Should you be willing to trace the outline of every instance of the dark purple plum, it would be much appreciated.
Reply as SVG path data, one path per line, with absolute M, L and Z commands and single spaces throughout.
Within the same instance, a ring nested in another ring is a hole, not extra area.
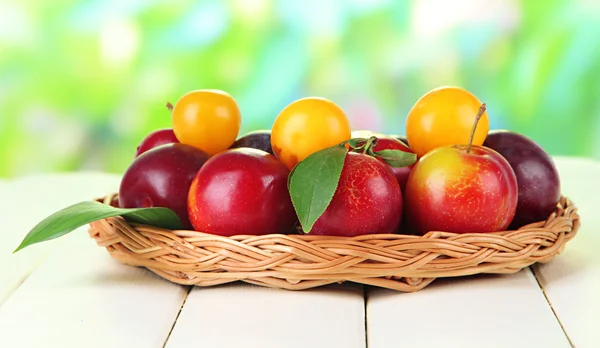
M 135 159 L 124 173 L 119 190 L 119 206 L 123 208 L 164 207 L 171 209 L 179 216 L 184 228 L 191 229 L 187 209 L 187 203 L 188 191 L 195 176 L 199 170 L 209 158 L 208 154 L 203 151 L 191 146 L 179 143 L 171 143 L 152 148 Z
M 521 134 L 505 130 L 492 130 L 488 135 L 483 145 L 497 151 L 508 161 L 516 175 L 518 187 L 518 200 L 516 213 L 510 228 L 518 228 L 527 224 L 545 220 L 556 207 L 561 195 L 561 188 L 559 174 L 552 159 L 541 146 L 529 138 Z
M 239 148 L 244 147 L 258 149 L 269 153 L 273 155 L 274 154 L 271 145 L 271 130 L 258 130 L 256 131 L 250 132 L 237 139 L 234 143 L 230 148 L 231 149 Z
M 173 143 L 179 143 L 179 141 L 176 137 L 172 129 L 168 128 L 156 130 L 150 133 L 145 137 L 137 148 L 136 152 L 135 157 L 137 157 L 143 153 L 153 148 L 157 147 L 161 145 Z
M 390 135 L 393 137 L 399 140 L 405 144 L 405 145 L 409 146 L 407 139 L 407 137 L 402 135 Z

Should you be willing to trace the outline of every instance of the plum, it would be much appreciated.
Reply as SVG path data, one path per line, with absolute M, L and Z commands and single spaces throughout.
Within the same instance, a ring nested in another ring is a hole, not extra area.
M 272 149 L 271 142 L 271 130 L 258 130 L 256 131 L 250 132 L 237 139 L 234 143 L 230 148 L 231 149 L 239 148 L 243 147 L 252 148 L 264 151 L 269 153 L 273 155 L 274 153 Z
M 561 185 L 558 171 L 551 157 L 542 147 L 531 139 L 521 134 L 506 130 L 494 130 L 489 133 L 483 145 L 498 152 L 508 161 L 516 175 L 518 186 L 518 197 L 517 210 L 510 228 L 518 228 L 527 224 L 545 220 L 553 211 L 556 207 L 561 195 Z
M 397 139 L 403 143 L 408 146 L 411 146 L 408 143 L 407 137 L 403 135 L 393 135 L 391 136 Z
M 119 190 L 119 207 L 124 208 L 165 207 L 174 211 L 180 219 L 184 228 L 190 229 L 191 225 L 189 221 L 187 210 L 187 199 L 190 186 L 197 172 L 209 158 L 208 154 L 192 146 L 179 143 L 171 143 L 152 148 L 136 158 L 124 173 Z
M 161 145 L 172 143 L 179 143 L 179 142 L 171 128 L 165 128 L 156 130 L 148 134 L 142 141 L 136 150 L 135 157 L 137 157 L 143 153 L 153 148 L 157 147 Z
M 396 138 L 389 136 L 378 136 L 377 145 L 373 149 L 374 151 L 389 150 L 401 150 L 399 151 L 414 153 L 406 144 Z M 404 192 L 407 181 L 411 171 L 415 164 L 409 166 L 403 167 L 391 167 L 392 170 L 400 186 L 402 192 Z
M 342 236 L 350 237 L 367 234 L 378 234 L 397 233 L 402 220 L 403 200 L 399 184 L 390 166 L 375 158 L 361 153 L 349 152 L 346 157 L 338 185 L 331 202 L 322 215 L 318 218 L 308 234 L 315 235 Z
M 191 222 L 195 230 L 223 236 L 275 234 L 293 232 L 297 219 L 287 186 L 289 169 L 272 155 L 262 150 L 250 148 L 239 148 L 224 151 L 214 156 L 199 170 L 190 187 L 188 201 L 188 211 Z
M 409 176 L 404 194 L 406 209 L 405 213 L 412 231 L 421 235 L 431 231 L 444 231 L 458 233 L 480 233 L 500 231 L 509 226 L 515 214 L 518 198 L 518 190 L 516 177 L 508 161 L 495 151 L 483 146 L 454 145 L 435 148 L 419 159 Z
M 361 138 L 365 139 L 373 136 L 377 137 L 377 144 L 373 149 L 374 151 L 389 150 L 397 150 L 414 153 L 408 146 L 405 140 L 400 140 L 401 136 L 395 135 L 388 135 L 368 130 L 356 130 L 351 133 L 351 138 Z M 404 193 L 405 186 L 410 172 L 414 166 L 414 164 L 406 167 L 392 167 L 392 170 L 397 179 L 401 189 Z

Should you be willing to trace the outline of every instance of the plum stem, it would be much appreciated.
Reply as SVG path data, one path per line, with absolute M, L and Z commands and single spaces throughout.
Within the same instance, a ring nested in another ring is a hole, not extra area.
M 166 106 L 169 111 L 172 112 L 173 110 L 173 105 L 169 102 L 167 102 Z
M 471 132 L 468 144 L 466 151 L 467 153 L 471 153 L 470 152 L 474 138 L 474 135 L 479 121 L 483 114 L 486 110 L 486 105 L 484 102 L 480 107 L 474 122 Z
M 369 137 L 371 138 L 368 138 L 366 143 L 363 149 L 363 154 L 367 154 L 368 151 L 372 152 L 372 148 L 376 146 L 377 142 L 377 138 L 373 136 Z

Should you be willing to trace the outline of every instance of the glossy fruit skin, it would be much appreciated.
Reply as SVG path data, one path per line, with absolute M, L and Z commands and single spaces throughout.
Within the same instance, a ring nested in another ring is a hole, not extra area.
M 171 128 L 165 128 L 156 130 L 148 134 L 142 141 L 136 150 L 135 157 L 137 157 L 143 153 L 153 148 L 157 147 L 161 145 L 173 143 L 180 143 Z
M 190 145 L 200 149 L 211 155 L 227 149 L 236 141 L 241 125 L 241 114 L 237 103 L 231 95 L 219 90 L 197 90 L 186 93 L 176 103 L 172 111 L 172 120 L 173 130 L 177 138 L 182 143 Z
M 271 154 L 274 155 L 271 144 L 271 130 L 257 130 L 245 134 L 236 140 L 232 146 L 230 147 L 231 149 L 245 147 L 257 149 L 262 150 Z
M 272 155 L 262 150 L 247 148 L 238 148 L 224 151 L 212 157 L 198 172 L 190 188 L 188 200 L 188 211 L 194 230 L 224 236 L 273 234 L 294 232 L 297 218 L 287 187 L 288 169 Z
M 406 186 L 405 195 L 406 215 L 409 220 L 411 228 L 418 234 L 424 234 L 430 231 L 442 231 L 460 233 L 479 233 L 505 230 L 511 222 L 516 210 L 518 191 L 516 177 L 509 163 L 496 151 L 482 146 L 472 146 L 470 153 L 466 153 L 466 145 L 439 147 L 431 151 L 419 160 L 411 172 Z
M 309 97 L 297 100 L 288 105 L 279 113 L 272 127 L 271 140 L 272 148 L 277 158 L 283 162 L 290 170 L 299 162 L 303 160 L 311 154 L 322 149 L 336 145 L 351 138 L 351 131 L 349 121 L 344 112 L 339 106 L 327 99 L 318 97 Z
M 482 104 L 477 97 L 462 88 L 454 87 L 440 87 L 430 91 L 419 99 L 408 113 L 406 121 L 406 132 L 408 143 L 413 151 L 420 157 L 424 156 L 428 151 L 441 146 L 449 146 L 459 144 L 468 144 L 472 127 L 479 109 Z M 473 145 L 482 145 L 489 130 L 489 119 L 485 111 L 478 123 L 473 141 Z
M 374 152 L 383 150 L 387 149 L 394 150 L 401 150 L 399 151 L 414 153 L 408 146 L 397 139 L 390 136 L 379 136 L 377 141 L 377 145 L 373 148 Z M 409 166 L 396 168 L 390 166 L 400 186 L 402 192 L 404 192 L 405 188 L 409 175 L 415 164 Z M 380 160 L 385 163 L 381 158 Z
M 516 214 L 511 227 L 518 228 L 530 223 L 546 220 L 555 209 L 561 196 L 561 185 L 558 171 L 552 159 L 541 146 L 526 136 L 508 130 L 495 130 L 490 132 L 484 144 L 498 152 L 509 162 L 516 175 L 519 193 Z
M 135 159 L 124 173 L 119 190 L 119 205 L 123 208 L 154 207 L 166 207 L 174 211 L 179 217 L 185 229 L 191 229 L 187 212 L 187 198 L 190 185 L 197 172 L 205 163 L 209 159 L 209 155 L 198 149 L 188 145 L 176 143 L 162 145 L 149 150 Z
M 337 189 L 328 207 L 315 223 L 309 234 L 314 235 L 345 236 L 354 236 L 366 234 L 378 234 L 397 233 L 402 218 L 403 200 L 399 185 L 390 167 L 371 156 L 353 152 L 348 152 Z

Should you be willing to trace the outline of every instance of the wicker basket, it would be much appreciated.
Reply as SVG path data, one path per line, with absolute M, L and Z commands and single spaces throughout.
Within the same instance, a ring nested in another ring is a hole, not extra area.
M 303 235 L 281 235 L 245 236 L 223 237 L 189 230 L 167 230 L 145 225 L 129 223 L 121 217 L 109 218 L 91 223 L 89 233 L 101 247 L 105 247 L 113 258 L 124 264 L 145 267 L 158 275 L 175 283 L 188 285 L 209 286 L 237 281 L 242 281 L 268 287 L 298 290 L 347 281 L 407 292 L 419 291 L 438 277 L 454 277 L 485 273 L 507 274 L 516 272 L 537 262 L 547 262 L 563 250 L 567 242 L 577 234 L 580 222 L 576 207 L 566 197 L 562 197 L 555 211 L 544 221 L 524 226 L 517 230 L 492 233 L 457 234 L 445 232 L 430 232 L 423 236 L 392 234 L 366 235 L 351 238 Z M 115 197 L 107 197 L 102 201 L 108 205 Z

